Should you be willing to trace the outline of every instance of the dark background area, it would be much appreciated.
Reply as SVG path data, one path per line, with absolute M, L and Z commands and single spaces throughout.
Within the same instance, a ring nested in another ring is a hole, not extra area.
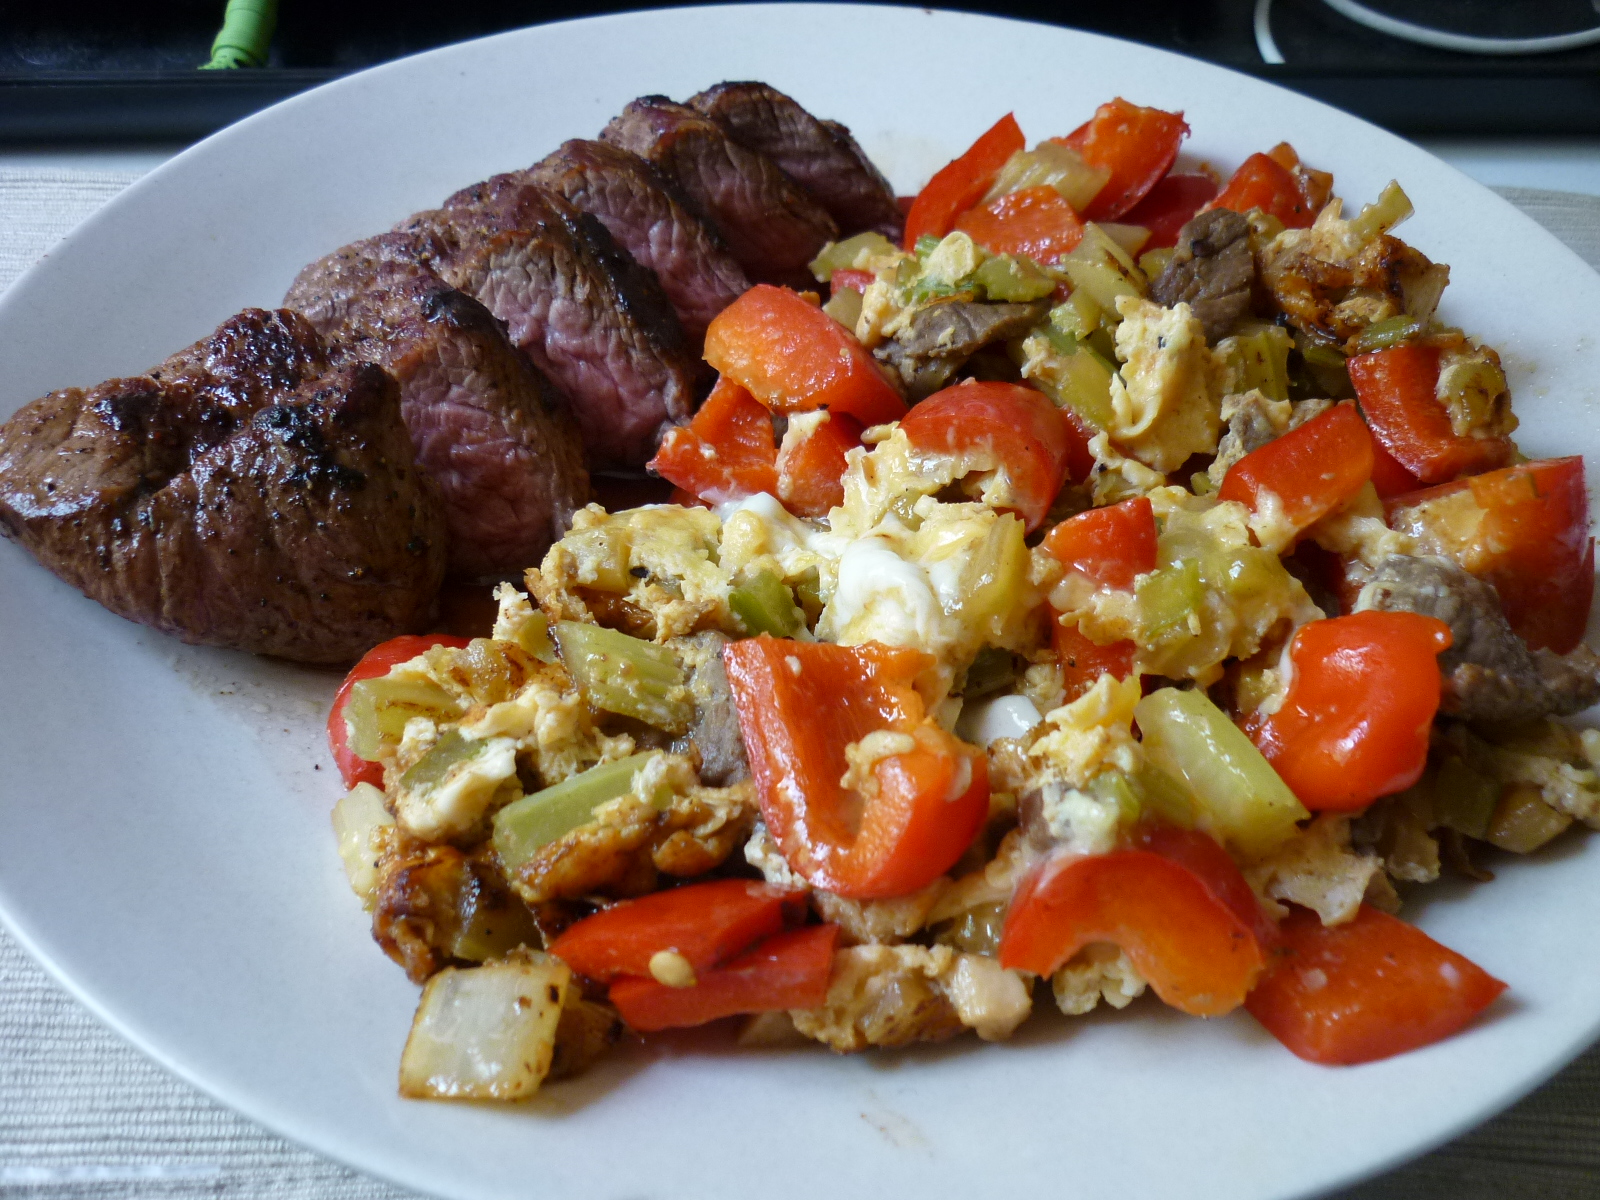
M 194 139 L 283 97 L 354 70 L 428 48 L 541 22 L 658 5 L 626 0 L 551 3 L 544 0 L 389 0 L 384 4 L 283 0 L 269 65 L 262 69 L 198 72 L 222 19 L 223 0 L 60 0 L 0 0 L 0 142 L 165 141 Z M 1254 33 L 1255 0 L 1130 0 L 1098 6 L 1003 0 L 983 6 L 985 12 L 1079 27 L 1173 49 L 1280 82 L 1408 135 L 1591 135 L 1600 133 L 1600 46 L 1537 56 L 1477 56 L 1432 49 L 1385 36 L 1348 20 L 1317 0 L 1273 0 L 1269 27 L 1286 64 L 1264 64 Z M 1537 0 L 1412 0 L 1411 10 L 1474 15 L 1489 26 L 1536 20 Z

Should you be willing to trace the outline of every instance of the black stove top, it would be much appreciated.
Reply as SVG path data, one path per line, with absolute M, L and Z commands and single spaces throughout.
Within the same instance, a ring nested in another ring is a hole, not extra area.
M 1062 5 L 1059 0 L 1000 0 L 983 5 L 984 12 L 1081 27 L 1186 53 L 1285 84 L 1407 135 L 1596 135 L 1600 129 L 1600 0 L 1127 0 L 1115 5 Z M 185 140 L 198 137 L 292 93 L 369 65 L 432 47 L 539 22 L 642 7 L 638 0 L 553 3 L 548 0 L 389 0 L 381 6 L 349 0 L 283 0 L 270 57 L 265 68 L 199 72 L 221 20 L 223 0 L 170 0 L 134 5 L 124 0 L 69 0 L 53 5 L 0 1 L 0 142 Z M 1528 47 L 1568 46 L 1544 53 L 1510 52 Z

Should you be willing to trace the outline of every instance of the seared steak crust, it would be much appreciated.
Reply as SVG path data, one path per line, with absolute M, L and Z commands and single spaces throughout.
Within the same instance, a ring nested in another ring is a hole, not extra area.
M 766 156 L 741 146 L 713 121 L 689 107 L 656 95 L 632 101 L 602 132 L 602 140 L 642 156 L 674 181 L 721 232 L 738 262 L 753 280 L 807 287 L 813 283 L 807 267 L 825 243 L 838 237 L 838 226 L 819 203 Z
M 1384 560 L 1361 593 L 1356 608 L 1414 612 L 1440 619 L 1450 626 L 1454 642 L 1438 659 L 1444 686 L 1440 711 L 1465 718 L 1496 721 L 1519 721 L 1579 712 L 1600 700 L 1600 657 L 1583 644 L 1564 657 L 1546 649 L 1531 651 L 1506 620 L 1494 587 L 1441 558 L 1393 555 Z
M 438 484 L 445 500 L 452 574 L 474 578 L 515 574 L 540 559 L 589 497 L 580 436 L 569 412 L 484 306 L 417 263 L 388 260 L 391 235 L 348 246 L 302 270 L 284 303 L 302 312 L 328 340 L 334 361 L 373 362 L 388 370 L 400 384 L 402 412 L 421 468 Z
M 761 82 L 723 82 L 691 98 L 687 103 L 721 126 L 737 143 L 774 161 L 780 169 L 814 197 L 837 223 L 842 236 L 872 229 L 899 243 L 904 223 L 892 187 L 861 150 L 845 125 L 819 120 L 790 97 Z
M 528 182 L 523 174 L 498 176 L 452 196 L 443 208 L 412 217 L 399 231 L 413 239 L 415 254 L 451 284 L 474 296 L 507 325 L 511 338 L 570 399 L 592 465 L 639 466 L 651 458 L 664 426 L 687 419 L 693 407 L 696 364 L 671 307 L 652 278 L 619 250 L 601 222 Z
M 228 320 L 216 332 L 141 376 L 52 393 L 23 408 L 0 431 L 0 527 L 55 573 L 112 611 L 195 644 L 217 645 L 315 663 L 346 663 L 391 636 L 426 627 L 445 570 L 444 513 L 435 487 L 414 467 L 395 382 L 375 365 L 330 368 L 316 330 L 295 312 L 250 309 Z
M 1182 227 L 1172 259 L 1150 287 L 1150 298 L 1165 307 L 1187 302 L 1204 327 L 1207 340 L 1213 344 L 1230 333 L 1236 322 L 1250 313 L 1256 269 L 1249 239 L 1250 227 L 1248 219 L 1227 209 L 1214 209 L 1198 214 Z
M 617 243 L 641 265 L 654 273 L 692 344 L 698 347 L 711 320 L 750 286 L 745 273 L 723 245 L 717 232 L 696 214 L 665 178 L 640 156 L 601 141 L 571 140 L 533 167 L 527 178 L 602 222 Z

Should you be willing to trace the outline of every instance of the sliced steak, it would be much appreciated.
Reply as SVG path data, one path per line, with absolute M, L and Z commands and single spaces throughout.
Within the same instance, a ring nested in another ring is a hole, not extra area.
M 1445 687 L 1440 711 L 1468 719 L 1515 721 L 1576 713 L 1600 700 L 1600 658 L 1583 644 L 1564 657 L 1546 649 L 1531 652 L 1505 619 L 1495 588 L 1442 558 L 1395 555 L 1385 559 L 1361 592 L 1355 608 L 1415 612 L 1441 619 L 1452 628 L 1453 644 L 1438 660 Z
M 444 208 L 416 215 L 400 227 L 420 257 L 452 285 L 476 297 L 507 326 L 511 338 L 570 400 L 591 466 L 639 466 L 650 460 L 665 424 L 685 421 L 693 409 L 696 363 L 673 312 L 653 278 L 620 250 L 599 221 L 517 176 L 499 176 L 451 197 Z
M 988 345 L 1022 335 L 1045 314 L 1045 304 L 987 303 L 952 300 L 932 303 L 916 311 L 908 324 L 893 337 L 876 348 L 873 355 L 894 373 L 914 402 L 944 387 L 973 354 Z
M 750 286 L 750 281 L 711 225 L 696 214 L 661 173 L 636 154 L 601 141 L 571 140 L 530 170 L 529 180 L 562 197 L 579 210 L 593 215 L 637 262 L 654 273 L 693 346 L 698 347 L 711 320 Z
M 826 243 L 838 237 L 838 227 L 822 206 L 766 156 L 749 150 L 732 139 L 718 124 L 689 107 L 656 95 L 633 101 L 602 131 L 602 140 L 640 155 L 672 179 L 721 232 L 736 259 L 753 280 L 802 287 L 815 286 L 807 266 Z
M 210 336 L 141 376 L 51 393 L 20 410 L 0 431 L 0 526 L 50 570 L 117 614 L 198 644 L 217 645 L 315 663 L 346 663 L 391 636 L 427 627 L 446 565 L 445 519 L 437 489 L 415 466 L 394 380 L 377 366 L 357 364 L 331 370 L 317 331 L 298 313 L 250 309 L 230 319 Z
M 903 220 L 893 189 L 856 143 L 849 130 L 839 123 L 819 120 L 788 96 L 761 82 L 724 82 L 693 97 L 687 103 L 720 125 L 737 143 L 768 158 L 821 204 L 845 236 L 868 230 L 880 232 L 898 244 L 903 232 Z
M 1213 344 L 1230 333 L 1236 322 L 1250 313 L 1256 269 L 1249 241 L 1250 226 L 1246 217 L 1225 209 L 1215 209 L 1197 214 L 1181 229 L 1174 256 L 1150 287 L 1149 298 L 1165 307 L 1187 302 L 1204 327 L 1207 340 Z
M 588 501 L 588 480 L 579 432 L 566 408 L 485 307 L 420 264 L 389 259 L 384 238 L 353 244 L 303 269 L 284 301 L 304 314 L 329 341 L 334 360 L 371 361 L 387 369 L 400 384 L 402 412 L 420 465 L 442 489 L 450 534 L 450 567 L 453 574 L 475 579 L 517 574 L 542 558 L 549 545 L 564 533 L 574 511 Z

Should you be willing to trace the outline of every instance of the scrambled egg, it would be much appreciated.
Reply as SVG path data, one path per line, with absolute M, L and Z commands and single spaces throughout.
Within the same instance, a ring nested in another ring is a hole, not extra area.
M 1215 452 L 1221 429 L 1220 399 L 1215 390 L 1216 368 L 1200 322 L 1184 302 L 1169 309 L 1135 296 L 1119 297 L 1115 307 L 1123 319 L 1116 330 L 1116 351 L 1125 366 L 1111 382 L 1112 424 L 1106 429 L 1112 441 L 1153 470 L 1170 473 L 1192 455 Z

